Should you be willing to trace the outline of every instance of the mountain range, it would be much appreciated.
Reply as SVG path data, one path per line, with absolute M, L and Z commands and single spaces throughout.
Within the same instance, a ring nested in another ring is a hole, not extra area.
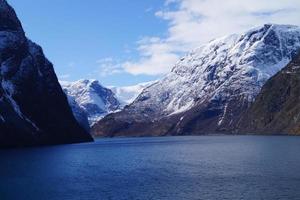
M 267 24 L 240 34 L 235 34 L 213 40 L 206 44 L 190 52 L 176 63 L 171 72 L 159 80 L 126 87 L 105 87 L 96 80 L 81 80 L 73 82 L 58 81 L 52 64 L 44 55 L 42 48 L 27 38 L 20 22 L 13 8 L 4 0 L 0 0 L 0 147 L 16 147 L 83 142 L 93 141 L 89 131 L 95 136 L 113 137 L 118 136 L 154 136 L 177 135 L 234 134 L 281 134 L 300 135 L 300 63 L 300 27 L 288 25 Z
M 75 117 L 82 127 L 88 130 L 97 122 L 107 115 L 121 110 L 124 107 L 132 103 L 135 99 L 142 91 L 145 88 L 149 86 L 155 82 L 151 82 L 141 83 L 136 85 L 123 87 L 106 87 L 100 84 L 100 82 L 96 80 L 83 79 L 75 82 L 59 81 L 64 91 L 68 98 L 69 104 L 72 110 Z
M 241 34 L 235 34 L 214 40 L 203 46 L 194 50 L 184 57 L 174 66 L 173 70 L 162 79 L 144 90 L 133 103 L 126 107 L 122 111 L 108 115 L 93 126 L 92 133 L 97 136 L 143 136 L 180 135 L 226 133 L 233 133 L 242 116 L 249 108 L 256 98 L 264 84 L 273 76 L 288 64 L 297 54 L 300 48 L 300 28 L 296 26 L 286 25 L 267 24 L 261 27 L 257 27 Z

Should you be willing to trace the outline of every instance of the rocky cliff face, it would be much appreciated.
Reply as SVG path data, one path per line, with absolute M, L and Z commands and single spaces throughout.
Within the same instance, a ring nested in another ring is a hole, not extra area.
M 237 124 L 242 114 L 252 103 L 266 81 L 289 63 L 292 58 L 296 55 L 300 47 L 300 28 L 295 26 L 269 24 L 250 30 L 243 34 L 237 34 L 215 40 L 195 50 L 181 59 L 167 76 L 153 85 L 145 89 L 139 97 L 129 106 L 128 106 L 121 112 L 109 115 L 98 123 L 93 128 L 93 134 L 103 136 L 134 135 L 172 135 L 195 134 L 224 133 L 228 133 L 232 131 L 232 127 Z
M 236 132 L 250 134 L 283 134 L 300 135 L 300 54 L 282 70 L 268 81 L 264 86 L 261 92 L 258 96 L 256 100 L 239 122 L 238 128 Z
M 116 111 L 120 109 L 121 104 L 120 103 L 113 92 L 109 89 L 104 87 L 96 80 L 81 80 L 74 82 L 60 82 L 65 92 L 69 96 L 69 100 L 71 100 L 70 104 L 75 116 L 78 116 L 79 112 L 82 115 L 86 115 L 89 121 L 90 126 L 97 122 L 101 119 L 108 114 Z M 82 123 L 82 117 L 78 120 Z M 73 98 L 73 103 L 71 102 Z
M 67 100 L 59 84 L 52 65 L 45 57 L 42 50 L 39 46 L 27 39 L 20 23 L 13 9 L 9 6 L 5 0 L 0 0 L 0 147 L 10 147 L 68 143 L 79 142 L 92 141 L 91 136 L 79 126 L 72 114 L 71 110 L 68 105 Z

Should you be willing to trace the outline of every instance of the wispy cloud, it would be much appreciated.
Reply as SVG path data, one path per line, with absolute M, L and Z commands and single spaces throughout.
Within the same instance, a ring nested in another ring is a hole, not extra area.
M 114 67 L 132 74 L 142 74 L 153 75 L 164 74 L 168 72 L 181 55 L 217 37 L 230 34 L 236 32 L 244 31 L 255 26 L 261 25 L 265 23 L 292 24 L 300 25 L 300 0 L 278 0 L 270 2 L 270 0 L 228 0 L 224 1 L 216 0 L 166 0 L 164 8 L 154 14 L 160 19 L 168 22 L 168 29 L 165 37 L 146 37 L 142 40 L 138 42 L 138 46 L 137 50 L 141 59 L 127 61 Z
M 72 76 L 69 74 L 62 74 L 64 75 L 59 75 L 58 78 L 60 80 L 67 80 Z
M 157 75 L 169 72 L 170 69 L 173 63 L 175 63 L 179 58 L 176 50 L 169 45 L 162 39 L 154 37 L 149 38 L 145 38 L 138 42 L 138 49 L 141 59 L 136 62 L 128 61 L 122 64 L 125 71 L 132 74 L 137 75 L 142 74 L 153 75 Z
M 103 58 L 98 60 L 96 63 L 98 64 L 99 68 L 100 69 L 96 72 L 101 76 L 103 77 L 111 75 L 118 73 L 120 73 L 124 72 L 124 70 L 121 63 L 119 63 L 114 59 L 110 57 L 106 57 L 108 58 Z
M 144 11 L 147 13 L 152 12 L 153 11 L 153 7 L 149 7 Z

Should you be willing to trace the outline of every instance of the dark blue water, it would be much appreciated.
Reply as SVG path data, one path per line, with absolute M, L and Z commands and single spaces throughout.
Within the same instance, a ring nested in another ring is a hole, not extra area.
M 17 150 L 6 150 L 0 151 L 1 164 L 0 169 L 0 200 L 20 200 L 62 200 L 66 199 L 75 200 L 123 200 L 135 199 L 147 200 L 168 199 L 172 200 L 191 199 L 273 199 L 300 199 L 300 137 L 213 136 L 212 136 L 210 137 L 178 137 L 123 139 L 109 139 L 99 140 L 93 144 L 84 144 Z

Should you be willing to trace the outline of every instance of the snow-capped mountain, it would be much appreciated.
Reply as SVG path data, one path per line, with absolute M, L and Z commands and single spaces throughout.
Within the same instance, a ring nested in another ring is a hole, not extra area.
M 203 46 L 191 52 L 180 60 L 166 77 L 144 90 L 132 104 L 121 112 L 115 114 L 107 117 L 95 125 L 93 132 L 100 135 L 120 135 L 124 134 L 135 135 L 194 134 L 200 134 L 220 132 L 227 132 L 239 119 L 240 114 L 252 103 L 260 91 L 264 83 L 272 76 L 289 63 L 292 58 L 296 55 L 300 47 L 300 28 L 296 26 L 268 24 L 261 27 L 255 28 L 242 34 L 236 34 L 214 40 Z M 114 128 L 109 127 L 113 122 Z
M 125 106 L 131 104 L 141 93 L 144 89 L 150 86 L 156 82 L 157 81 L 153 81 L 149 82 L 141 83 L 139 84 L 130 86 L 120 87 L 114 87 L 116 86 L 109 87 L 113 92 L 116 96 L 119 101 L 121 102 L 122 106 Z
M 9 147 L 67 143 L 88 141 L 92 141 L 91 136 L 83 129 L 79 125 L 75 119 L 68 104 L 66 97 L 59 84 L 52 65 L 44 55 L 41 47 L 27 39 L 23 30 L 22 26 L 13 9 L 5 0 L 0 0 L 0 147 Z
M 79 113 L 82 117 L 82 110 L 88 118 L 89 122 L 91 126 L 98 121 L 108 114 L 116 111 L 120 109 L 120 104 L 118 100 L 110 89 L 104 87 L 96 80 L 81 80 L 74 82 L 67 82 L 61 81 L 61 84 L 65 92 L 69 98 L 69 102 L 76 117 Z M 79 106 L 81 109 L 80 111 Z

